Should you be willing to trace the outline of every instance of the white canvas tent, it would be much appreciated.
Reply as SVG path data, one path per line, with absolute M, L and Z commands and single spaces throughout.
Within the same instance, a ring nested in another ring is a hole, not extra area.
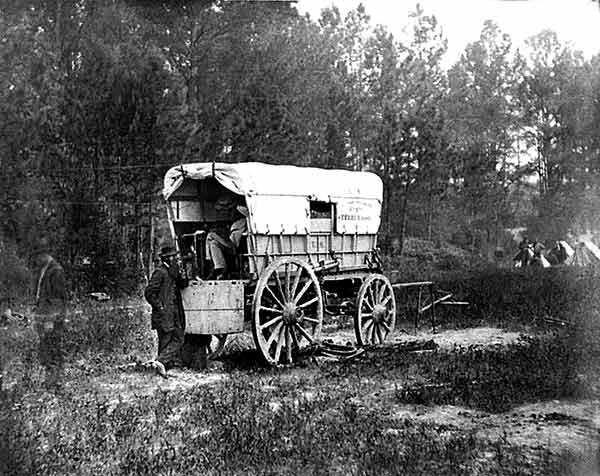
M 586 239 L 581 241 L 576 245 L 573 253 L 566 259 L 566 265 L 583 266 L 600 265 L 600 249 L 593 243 L 589 240 Z

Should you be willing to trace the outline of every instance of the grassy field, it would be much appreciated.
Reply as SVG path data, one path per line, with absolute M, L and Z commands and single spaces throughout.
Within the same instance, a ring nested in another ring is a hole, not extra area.
M 206 372 L 175 371 L 168 381 L 151 374 L 117 368 L 135 357 L 149 357 L 155 352 L 147 308 L 136 301 L 80 304 L 73 309 L 69 330 L 69 354 L 63 391 L 55 395 L 41 389 L 42 371 L 36 360 L 36 336 L 26 324 L 13 324 L 2 329 L 1 359 L 5 367 L 5 380 L 0 403 L 0 473 L 10 475 L 59 475 L 294 474 L 361 475 L 375 474 L 564 475 L 597 474 L 600 466 L 598 443 L 600 423 L 598 377 L 598 320 L 594 287 L 583 281 L 577 304 L 579 310 L 571 325 L 551 328 L 524 314 L 519 317 L 521 336 L 503 344 L 460 341 L 426 352 L 401 352 L 393 346 L 370 352 L 351 362 L 312 360 L 291 368 L 263 368 L 250 346 L 232 346 L 227 356 Z M 440 341 L 454 335 L 450 321 L 441 326 Z M 456 284 L 457 290 L 469 287 L 472 299 L 479 299 L 473 282 Z M 505 327 L 515 329 L 516 323 L 512 310 Z M 419 338 L 423 336 L 398 333 L 396 339 Z M 548 287 L 561 284 L 556 276 L 550 277 Z M 565 308 L 553 305 L 564 319 Z M 497 326 L 499 314 L 489 317 Z M 505 282 L 504 289 L 519 285 Z M 574 286 L 560 292 L 576 292 Z M 557 293 L 547 293 L 558 302 Z

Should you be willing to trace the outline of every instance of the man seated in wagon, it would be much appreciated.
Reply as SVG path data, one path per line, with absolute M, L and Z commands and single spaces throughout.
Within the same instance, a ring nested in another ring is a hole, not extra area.
M 229 271 L 228 261 L 230 262 L 239 252 L 243 236 L 247 234 L 247 220 L 249 213 L 247 208 L 242 205 L 237 205 L 234 212 L 235 216 L 230 228 L 228 237 L 221 236 L 218 231 L 210 231 L 206 238 L 206 255 L 213 263 L 212 279 L 222 279 L 226 278 Z M 218 199 L 214 207 L 220 210 L 225 210 L 232 207 L 233 201 L 227 196 L 223 196 Z

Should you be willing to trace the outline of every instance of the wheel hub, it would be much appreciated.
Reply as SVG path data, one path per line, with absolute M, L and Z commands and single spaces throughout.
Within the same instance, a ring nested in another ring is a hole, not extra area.
M 384 321 L 385 317 L 387 313 L 387 308 L 381 304 L 377 304 L 374 308 L 373 313 L 373 321 L 378 324 Z
M 285 303 L 283 310 L 283 322 L 288 325 L 295 323 L 298 319 L 298 314 L 296 305 L 293 303 Z

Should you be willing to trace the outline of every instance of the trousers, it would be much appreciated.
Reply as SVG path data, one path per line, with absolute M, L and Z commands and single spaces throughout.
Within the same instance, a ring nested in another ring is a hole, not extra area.
M 227 269 L 227 256 L 232 256 L 234 252 L 233 244 L 219 236 L 217 233 L 211 232 L 207 235 L 206 246 L 206 254 L 212 261 L 214 269 Z
M 157 360 L 159 361 L 168 369 L 178 366 L 182 364 L 181 356 L 182 348 L 184 341 L 184 331 L 180 328 L 176 328 L 172 331 L 167 332 L 157 329 L 158 343 L 158 355 Z
M 61 386 L 63 375 L 65 355 L 65 325 L 62 316 L 58 315 L 50 316 L 52 317 L 38 315 L 35 327 L 39 337 L 38 355 L 41 365 L 45 368 L 46 374 L 45 383 L 47 387 Z
M 206 346 L 210 344 L 212 337 L 208 335 L 199 335 L 185 334 L 184 343 L 182 353 L 182 360 L 184 365 L 194 370 L 199 370 L 207 368 L 207 350 Z

